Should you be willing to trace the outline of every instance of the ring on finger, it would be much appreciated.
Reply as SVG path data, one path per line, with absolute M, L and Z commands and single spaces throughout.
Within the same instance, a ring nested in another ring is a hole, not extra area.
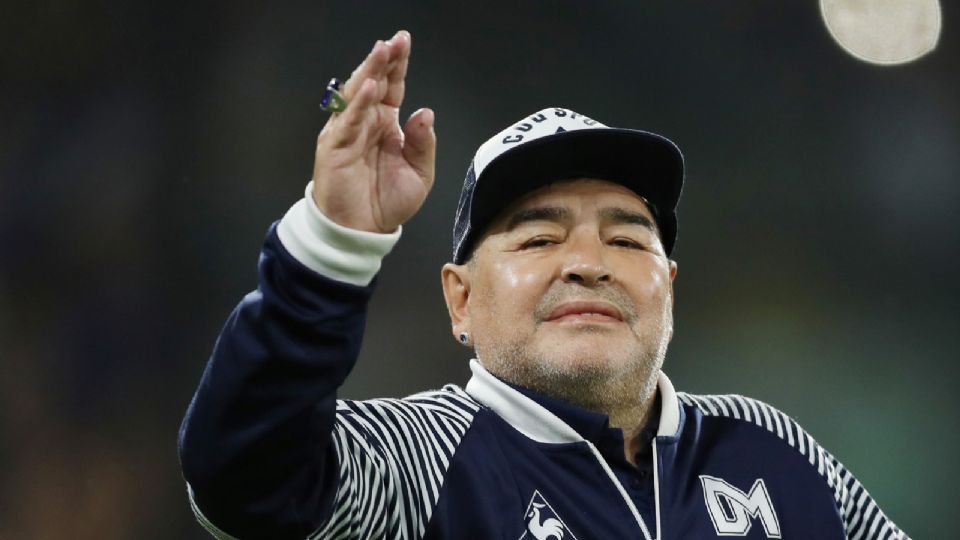
M 324 92 L 320 102 L 320 109 L 326 112 L 343 112 L 346 108 L 348 103 L 344 97 L 339 92 L 342 86 L 342 82 L 336 78 L 332 78 L 328 84 Z

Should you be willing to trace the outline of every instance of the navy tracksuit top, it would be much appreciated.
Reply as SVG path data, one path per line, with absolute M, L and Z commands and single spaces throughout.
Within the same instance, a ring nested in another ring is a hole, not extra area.
M 336 393 L 356 362 L 364 330 L 366 305 L 375 287 L 347 284 L 312 271 L 287 249 L 273 226 L 259 260 L 259 285 L 229 316 L 180 429 L 179 450 L 190 499 L 199 521 L 216 537 L 250 539 L 357 538 L 529 540 L 769 538 L 809 540 L 906 538 L 847 470 L 785 414 L 761 402 L 735 395 L 699 396 L 677 392 L 663 373 L 658 382 L 659 415 L 646 427 L 651 449 L 634 468 L 623 457 L 622 434 L 608 426 L 605 417 L 505 383 L 471 360 L 472 378 L 464 388 L 453 385 L 401 399 L 337 400 Z

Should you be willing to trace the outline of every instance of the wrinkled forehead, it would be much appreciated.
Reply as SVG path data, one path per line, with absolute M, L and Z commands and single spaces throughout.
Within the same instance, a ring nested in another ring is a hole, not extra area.
M 620 209 L 627 213 L 642 215 L 646 226 L 662 241 L 662 234 L 657 224 L 653 206 L 633 191 L 617 183 L 603 180 L 589 179 L 578 179 L 553 182 L 527 194 L 514 201 L 499 213 L 479 235 L 472 248 L 465 258 L 465 262 L 472 263 L 476 252 L 494 236 L 505 233 L 511 226 L 511 222 L 521 222 L 526 220 L 525 212 L 542 208 L 561 208 L 569 210 L 573 214 L 587 219 L 598 217 L 598 214 L 617 215 L 611 209 Z M 591 214 L 586 216 L 582 212 L 586 207 Z
M 640 213 L 655 223 L 653 208 L 645 199 L 629 188 L 611 181 L 584 178 L 584 179 L 565 180 L 551 183 L 526 194 L 511 203 L 494 218 L 483 235 L 495 230 L 502 230 L 516 213 L 532 208 L 541 207 L 559 207 L 577 211 L 586 208 L 597 209 L 614 207 Z

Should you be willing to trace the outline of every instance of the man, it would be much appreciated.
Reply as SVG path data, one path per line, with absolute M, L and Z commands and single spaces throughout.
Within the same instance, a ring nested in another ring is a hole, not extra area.
M 544 109 L 511 126 L 480 146 L 465 181 L 454 226 L 453 261 L 442 268 L 442 284 L 456 340 L 476 350 L 471 382 L 405 398 L 362 401 L 336 400 L 336 393 L 358 356 L 366 307 L 381 260 L 398 240 L 401 225 L 418 210 L 433 183 L 435 140 L 432 110 L 420 109 L 400 128 L 397 118 L 410 51 L 410 34 L 399 32 L 387 42 L 378 42 L 338 95 L 333 87 L 325 100 L 336 110 L 318 138 L 314 175 L 304 197 L 270 231 L 261 257 L 259 288 L 244 299 L 228 320 L 181 428 L 179 449 L 193 507 L 201 523 L 218 538 L 475 538 L 479 539 L 702 538 L 905 538 L 850 473 L 788 417 L 765 404 L 739 396 L 694 396 L 676 392 L 661 369 L 672 332 L 672 284 L 678 268 L 669 257 L 676 237 L 676 208 L 683 177 L 682 155 L 671 141 L 647 132 L 610 128 L 567 109 Z

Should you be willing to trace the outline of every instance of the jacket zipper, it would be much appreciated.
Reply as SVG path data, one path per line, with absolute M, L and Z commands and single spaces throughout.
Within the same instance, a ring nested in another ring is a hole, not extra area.
M 609 478 L 617 488 L 622 498 L 626 503 L 642 532 L 645 540 L 653 540 L 645 523 L 626 491 L 596 447 L 589 441 L 585 441 L 597 460 L 601 465 Z
M 657 442 L 656 438 L 652 439 L 653 458 L 654 488 L 655 500 L 654 498 L 656 524 L 655 523 L 658 540 L 663 540 L 663 533 L 661 524 L 659 492 L 659 464 Z

